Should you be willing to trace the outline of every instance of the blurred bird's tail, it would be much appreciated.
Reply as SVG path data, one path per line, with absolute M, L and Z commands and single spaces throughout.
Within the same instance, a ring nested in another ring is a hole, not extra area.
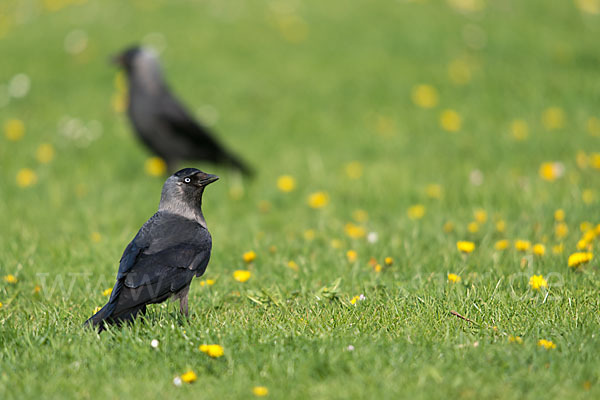
M 223 153 L 223 163 L 227 164 L 240 171 L 244 175 L 248 177 L 252 177 L 254 175 L 254 171 L 244 162 L 239 159 L 239 158 L 235 156 L 230 153 Z

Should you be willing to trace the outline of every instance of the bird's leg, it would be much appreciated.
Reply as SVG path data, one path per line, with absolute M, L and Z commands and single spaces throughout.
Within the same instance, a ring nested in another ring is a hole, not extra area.
M 188 315 L 188 300 L 189 284 L 186 288 L 182 289 L 183 290 L 179 293 L 180 307 L 180 312 L 187 317 Z
M 188 315 L 188 295 L 186 291 L 186 294 L 182 297 L 180 299 L 180 312 L 187 317 Z

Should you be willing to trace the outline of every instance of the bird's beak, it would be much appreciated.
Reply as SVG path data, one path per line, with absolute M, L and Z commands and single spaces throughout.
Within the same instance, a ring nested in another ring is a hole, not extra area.
M 115 65 L 119 66 L 123 66 L 123 58 L 122 54 L 117 54 L 109 57 L 109 63 Z
M 205 174 L 203 175 L 199 182 L 202 186 L 205 186 L 218 180 L 220 178 L 216 175 L 210 174 Z

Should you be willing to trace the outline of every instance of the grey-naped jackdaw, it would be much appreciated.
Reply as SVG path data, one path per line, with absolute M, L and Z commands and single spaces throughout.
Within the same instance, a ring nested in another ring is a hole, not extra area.
M 219 178 L 214 175 L 208 174 L 194 168 L 184 168 L 167 179 L 163 187 L 158 210 L 141 228 L 135 237 L 126 248 L 121 258 L 116 281 L 108 303 L 85 322 L 103 331 L 106 324 L 117 324 L 134 319 L 139 313 L 145 314 L 147 304 L 160 303 L 172 296 L 180 300 L 180 310 L 183 314 L 188 315 L 188 290 L 194 276 L 200 276 L 205 272 L 210 258 L 212 242 L 201 208 L 202 197 L 205 187 Z

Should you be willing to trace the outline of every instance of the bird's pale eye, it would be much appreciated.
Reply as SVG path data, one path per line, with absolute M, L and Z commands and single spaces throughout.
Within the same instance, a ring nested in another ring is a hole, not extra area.
M 184 183 L 190 183 L 191 181 L 192 180 L 188 177 L 187 177 L 183 179 Z

